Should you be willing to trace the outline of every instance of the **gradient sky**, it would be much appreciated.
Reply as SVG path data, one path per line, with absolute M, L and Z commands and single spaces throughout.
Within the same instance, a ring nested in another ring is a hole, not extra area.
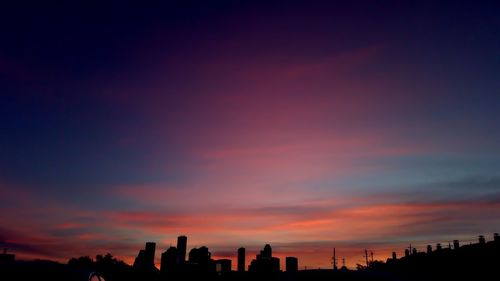
M 499 1 L 165 1 L 161 4 L 91 3 L 52 4 L 0 3 L 0 245 L 23 259 L 41 258 L 66 261 L 71 257 L 109 252 L 130 263 L 147 240 L 158 242 L 157 257 L 181 234 L 188 235 L 188 248 L 207 245 L 214 256 L 234 258 L 237 248 L 244 245 L 251 256 L 269 242 L 278 256 L 298 255 L 300 267 L 329 267 L 332 248 L 352 267 L 362 262 L 364 247 L 373 251 L 376 259 L 386 259 L 393 250 L 400 255 L 410 242 L 422 251 L 426 244 L 460 239 L 466 243 L 483 234 L 489 239 L 500 227 L 500 8 Z

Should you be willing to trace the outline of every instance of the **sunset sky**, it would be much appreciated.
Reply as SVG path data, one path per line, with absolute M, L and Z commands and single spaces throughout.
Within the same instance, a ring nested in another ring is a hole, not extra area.
M 465 243 L 474 242 L 481 233 L 489 240 L 500 230 L 500 2 L 496 1 L 165 1 L 161 4 L 88 1 L 52 4 L 0 3 L 0 248 L 7 248 L 19 259 L 43 258 L 66 262 L 68 258 L 109 252 L 130 264 L 146 241 L 157 242 L 157 259 L 181 235 L 188 235 L 188 249 L 206 244 L 214 257 L 235 258 L 237 247 L 247 247 L 247 263 L 268 242 L 277 256 L 298 256 L 300 267 L 331 267 L 330 259 L 333 246 L 350 267 L 362 262 L 364 248 L 374 252 L 375 258 L 384 260 L 395 250 L 400 256 L 410 243 L 422 251 L 426 245 L 458 239 Z

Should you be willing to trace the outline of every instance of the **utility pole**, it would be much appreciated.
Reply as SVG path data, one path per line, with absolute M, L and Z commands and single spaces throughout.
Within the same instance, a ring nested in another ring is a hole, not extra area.
M 342 260 L 343 268 L 347 267 L 345 265 L 345 259 L 343 256 Z
M 336 250 L 335 247 L 334 249 L 333 247 L 333 258 L 332 256 L 333 270 L 337 271 L 335 270 L 339 269 L 337 267 Z
M 371 255 L 371 260 L 372 264 L 374 260 L 374 257 L 373 259 L 374 255 L 372 251 L 370 251 Z
M 365 249 L 365 254 L 364 256 L 365 258 L 367 268 L 369 266 L 368 255 L 368 251 L 369 250 Z

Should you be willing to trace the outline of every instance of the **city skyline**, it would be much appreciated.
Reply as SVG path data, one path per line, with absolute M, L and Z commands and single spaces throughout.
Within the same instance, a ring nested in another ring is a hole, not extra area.
M 72 257 L 110 253 L 131 265 L 145 241 L 153 241 L 162 252 L 177 244 L 179 234 L 189 237 L 185 258 L 191 249 L 207 245 L 215 259 L 231 258 L 235 270 L 237 249 L 244 246 L 247 257 L 257 255 L 264 245 L 270 244 L 284 269 L 285 256 L 299 257 L 299 267 L 331 268 L 332 250 L 352 268 L 362 261 L 365 248 L 373 252 L 376 259 L 385 260 L 395 251 L 401 257 L 410 243 L 423 252 L 428 244 L 447 246 L 450 241 L 476 242 L 479 234 L 490 240 L 500 224 L 500 21 L 497 12 L 500 6 L 497 1 L 313 1 L 165 1 L 161 3 L 28 3 L 0 3 L 0 158 L 0 248 L 6 248 L 19 259 L 47 259 L 65 262 Z M 154 263 L 160 264 L 158 251 Z
M 231 259 L 214 259 L 208 247 L 204 246 L 189 250 L 189 258 L 185 261 L 186 236 L 179 236 L 177 247 L 170 246 L 165 252 L 161 253 L 161 268 L 155 267 L 154 260 L 156 250 L 156 242 L 146 242 L 144 248 L 140 249 L 132 267 L 110 254 L 96 255 L 95 259 L 85 256 L 71 258 L 67 263 L 59 263 L 45 260 L 23 261 L 16 261 L 15 255 L 6 252 L 0 253 L 0 268 L 5 276 L 29 280 L 49 274 L 59 280 L 84 280 L 88 275 L 88 280 L 152 280 L 150 281 L 196 279 L 213 280 L 324 280 L 357 278 L 354 280 L 395 280 L 392 278 L 403 278 L 398 280 L 440 280 L 447 279 L 454 280 L 462 278 L 471 279 L 477 278 L 482 279 L 498 275 L 496 265 L 500 256 L 500 234 L 494 233 L 493 240 L 487 241 L 483 235 L 479 235 L 476 243 L 462 244 L 459 240 L 455 240 L 446 248 L 438 243 L 435 248 L 428 244 L 425 251 L 419 251 L 410 244 L 403 257 L 398 257 L 395 251 L 385 262 L 375 259 L 372 251 L 364 250 L 365 264 L 356 264 L 356 270 L 346 268 L 344 258 L 342 258 L 342 266 L 338 268 L 335 248 L 333 249 L 332 268 L 328 269 L 312 268 L 299 269 L 299 261 L 298 257 L 286 256 L 285 269 L 281 269 L 280 260 L 273 253 L 272 247 L 268 244 L 251 260 L 248 270 L 244 270 L 245 260 L 245 248 L 238 248 L 238 269 L 233 271 Z

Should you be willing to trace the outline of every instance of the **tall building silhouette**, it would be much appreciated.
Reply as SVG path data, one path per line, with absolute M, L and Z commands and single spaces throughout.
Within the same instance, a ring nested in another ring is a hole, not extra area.
M 205 265 L 203 264 L 208 264 L 211 259 L 211 253 L 210 253 L 208 248 L 204 246 L 203 246 L 199 248 L 193 248 L 189 253 L 189 262 L 193 264 L 200 264 Z
M 266 244 L 264 248 L 256 257 L 256 259 L 252 260 L 249 267 L 249 271 L 261 273 L 271 273 L 280 271 L 280 259 L 272 256 L 272 249 L 270 245 Z
M 261 257 L 266 258 L 268 258 L 272 257 L 272 249 L 270 245 L 268 244 L 266 244 L 264 248 L 261 252 Z
M 189 259 L 187 265 L 192 272 L 205 273 L 216 272 L 216 265 L 215 261 L 211 258 L 211 254 L 208 248 L 204 246 L 200 247 L 191 249 L 189 253 Z M 221 265 L 225 270 L 225 264 Z
M 238 249 L 238 262 L 237 266 L 238 272 L 245 272 L 245 248 L 242 247 Z
M 177 248 L 173 247 L 171 247 L 165 251 L 161 256 L 161 261 L 160 272 L 162 276 L 166 276 L 171 275 L 177 272 L 178 270 L 178 253 Z
M 154 266 L 154 261 L 155 253 L 156 243 L 152 242 L 147 242 L 145 246 L 145 248 L 146 262 L 149 264 L 153 264 Z
M 286 272 L 297 272 L 298 270 L 298 258 L 296 257 L 286 257 Z
M 153 242 L 147 242 L 145 246 L 145 249 L 141 249 L 138 254 L 133 264 L 134 268 L 145 271 L 153 271 L 157 270 L 154 263 L 155 251 L 156 244 Z
M 178 259 L 178 263 L 181 264 L 185 263 L 186 259 L 187 240 L 187 237 L 185 236 L 179 236 L 177 239 L 177 247 Z

